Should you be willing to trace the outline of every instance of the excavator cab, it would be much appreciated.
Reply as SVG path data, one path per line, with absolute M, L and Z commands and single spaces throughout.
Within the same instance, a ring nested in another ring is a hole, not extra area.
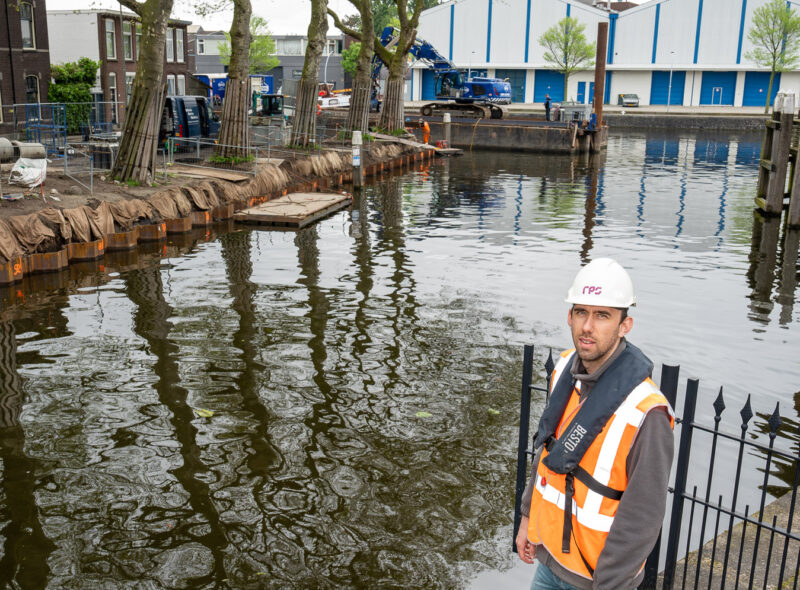
M 435 92 L 437 98 L 460 98 L 462 94 L 464 83 L 463 74 L 458 71 L 449 71 L 437 75 Z

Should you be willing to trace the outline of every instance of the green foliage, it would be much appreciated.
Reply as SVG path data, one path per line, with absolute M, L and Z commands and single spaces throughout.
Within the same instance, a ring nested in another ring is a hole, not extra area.
M 354 76 L 356 72 L 358 55 L 361 48 L 361 42 L 354 42 L 349 47 L 342 51 L 341 58 L 342 67 L 345 72 Z
M 371 0 L 374 18 L 374 26 L 375 34 L 379 35 L 386 26 L 394 26 L 399 28 L 399 20 L 397 14 L 397 4 L 396 0 Z M 442 0 L 424 0 L 423 5 L 423 10 L 439 5 Z M 409 15 L 410 17 L 412 8 L 409 4 Z
M 240 156 L 233 156 L 229 157 L 217 155 L 213 155 L 209 157 L 209 162 L 216 164 L 235 165 L 254 161 L 254 155 Z
M 125 181 L 128 187 L 136 187 L 140 186 L 140 182 L 138 180 L 134 179 L 127 179 L 129 180 Z
M 95 83 L 97 71 L 101 64 L 85 57 L 75 62 L 51 65 L 51 75 L 54 81 L 49 85 L 48 96 L 48 101 L 58 103 L 67 103 L 66 112 L 67 132 L 72 134 L 81 132 L 81 123 L 88 123 L 92 98 L 90 90 Z
M 766 98 L 765 113 L 768 110 L 772 93 L 772 87 L 775 73 L 794 69 L 798 67 L 800 48 L 800 16 L 783 0 L 771 0 L 770 2 L 756 9 L 753 13 L 751 27 L 748 33 L 748 38 L 753 48 L 745 54 L 746 59 L 761 67 L 770 68 L 771 73 L 769 87 Z
M 258 16 L 252 16 L 250 23 L 251 42 L 249 52 L 250 74 L 264 74 L 281 64 L 275 54 L 276 49 L 274 40 L 271 36 L 266 20 Z M 231 40 L 230 34 L 225 32 L 226 41 L 218 45 L 221 63 L 226 66 L 230 64 L 231 50 L 230 44 Z
M 574 18 L 566 17 L 550 28 L 539 38 L 539 43 L 545 48 L 544 59 L 549 66 L 563 74 L 565 78 L 564 91 L 564 99 L 567 99 L 568 83 L 569 77 L 575 72 L 587 69 L 594 65 L 594 57 L 596 53 L 596 43 L 588 43 L 584 34 L 585 26 Z

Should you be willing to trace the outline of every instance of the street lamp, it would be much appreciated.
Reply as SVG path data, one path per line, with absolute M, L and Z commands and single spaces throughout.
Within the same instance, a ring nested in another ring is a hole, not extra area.
M 669 80 L 668 89 L 667 104 L 666 111 L 669 112 L 670 105 L 671 101 L 671 94 L 672 80 L 674 65 L 674 56 L 675 50 L 670 51 L 670 63 Z
M 327 48 L 328 49 L 328 53 L 327 57 L 325 61 L 324 72 L 324 82 L 327 83 L 327 72 L 328 62 L 333 52 L 333 50 L 332 52 L 329 45 Z M 326 46 L 327 44 L 327 39 L 326 41 Z
M 467 80 L 471 79 L 471 63 L 475 52 L 474 49 L 471 53 L 469 61 L 468 70 L 468 75 Z

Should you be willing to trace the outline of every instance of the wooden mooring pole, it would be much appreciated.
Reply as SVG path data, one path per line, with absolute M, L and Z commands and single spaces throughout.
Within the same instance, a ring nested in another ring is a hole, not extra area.
M 608 36 L 608 22 L 598 23 L 597 44 L 597 49 L 595 71 L 595 79 L 594 86 L 595 90 L 594 97 L 594 108 L 597 120 L 597 125 L 598 129 L 602 129 L 603 123 L 603 108 L 605 93 L 606 59 Z
M 763 210 L 768 215 L 781 215 L 786 187 L 787 170 L 789 162 L 795 106 L 795 95 L 790 93 L 784 94 L 780 92 L 776 98 L 772 119 L 766 122 L 765 138 L 763 143 L 758 186 L 758 197 L 764 198 Z

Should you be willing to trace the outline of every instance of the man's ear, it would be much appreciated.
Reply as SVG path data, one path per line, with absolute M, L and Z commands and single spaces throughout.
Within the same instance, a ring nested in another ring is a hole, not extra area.
M 568 318 L 568 325 L 571 329 L 572 325 L 572 309 L 571 307 L 568 311 L 567 320 Z
M 631 330 L 633 326 L 633 319 L 631 316 L 627 316 L 620 324 L 618 334 L 620 338 L 626 336 Z

